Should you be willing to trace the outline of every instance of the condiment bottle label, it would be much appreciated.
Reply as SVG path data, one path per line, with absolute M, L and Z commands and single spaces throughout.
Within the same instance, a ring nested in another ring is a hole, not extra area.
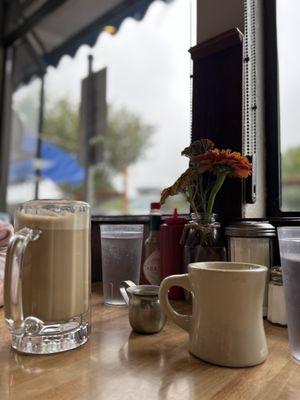
M 146 277 L 150 284 L 155 285 L 160 285 L 160 254 L 159 250 L 154 250 L 147 258 L 144 263 L 143 269 L 145 277 Z

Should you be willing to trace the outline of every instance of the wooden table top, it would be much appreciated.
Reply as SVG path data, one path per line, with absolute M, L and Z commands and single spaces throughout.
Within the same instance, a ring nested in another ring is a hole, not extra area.
M 300 366 L 292 360 L 289 354 L 286 329 L 266 323 L 266 328 L 269 351 L 269 356 L 265 363 L 255 367 L 234 369 L 214 366 L 197 359 L 188 352 L 188 333 L 168 321 L 162 332 L 152 335 L 139 335 L 132 332 L 130 327 L 126 308 L 115 308 L 103 305 L 99 287 L 95 287 L 93 295 L 92 304 L 93 316 L 92 333 L 89 342 L 78 349 L 50 356 L 31 356 L 18 354 L 10 348 L 8 332 L 5 326 L 2 308 L 0 312 L 0 400 L 42 399 L 77 400 L 93 399 L 102 400 L 150 400 L 155 399 L 178 400 L 210 400 L 291 399 L 300 399 Z

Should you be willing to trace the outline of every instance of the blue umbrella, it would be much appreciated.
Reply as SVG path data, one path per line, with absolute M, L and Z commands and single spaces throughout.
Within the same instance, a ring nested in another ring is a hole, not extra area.
M 76 157 L 62 149 L 58 146 L 46 140 L 42 140 L 41 147 L 41 157 L 42 161 L 41 174 L 41 178 L 47 178 L 58 184 L 66 183 L 72 185 L 78 184 L 84 181 L 85 174 L 85 170 L 77 161 Z M 21 154 L 28 155 L 29 156 L 21 160 L 13 161 L 10 166 L 9 175 L 9 182 L 21 182 L 34 179 L 35 174 L 34 155 L 37 144 L 37 138 L 25 133 L 23 142 L 21 146 Z

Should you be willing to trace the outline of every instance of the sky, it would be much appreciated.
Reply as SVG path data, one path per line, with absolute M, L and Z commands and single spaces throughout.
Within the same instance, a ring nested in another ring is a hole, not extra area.
M 283 151 L 294 146 L 300 146 L 300 111 L 299 107 L 300 89 L 300 72 L 299 37 L 300 15 L 300 0 L 277 0 L 277 24 L 278 46 L 279 70 L 280 111 L 281 146 Z

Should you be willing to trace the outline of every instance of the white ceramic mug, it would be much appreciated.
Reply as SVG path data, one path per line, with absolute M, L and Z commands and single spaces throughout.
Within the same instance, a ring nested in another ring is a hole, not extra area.
M 204 262 L 188 264 L 188 274 L 169 276 L 162 281 L 159 294 L 160 304 L 165 313 L 178 325 L 190 333 L 190 352 L 202 360 L 222 366 L 235 367 L 246 367 L 256 365 L 263 362 L 268 354 L 263 323 L 262 308 L 267 270 L 264 266 L 246 263 L 224 262 Z M 168 291 L 173 286 L 179 286 L 193 293 L 193 311 L 191 316 L 180 314 L 173 309 L 169 302 Z

